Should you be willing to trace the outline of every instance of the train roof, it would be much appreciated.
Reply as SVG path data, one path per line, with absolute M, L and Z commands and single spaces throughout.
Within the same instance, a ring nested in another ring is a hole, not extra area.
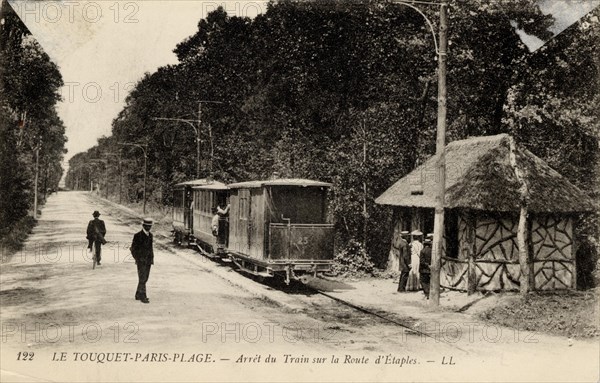
M 191 187 L 195 189 L 211 189 L 222 190 L 227 189 L 227 185 L 221 182 L 210 179 L 198 179 L 179 183 L 174 185 L 175 188 L 182 188 L 187 186 Z
M 275 179 L 252 181 L 242 182 L 230 184 L 227 186 L 232 189 L 241 188 L 259 188 L 265 186 L 288 186 L 311 187 L 331 187 L 333 184 L 324 182 L 305 179 L 293 179 L 290 178 L 286 179 Z
M 209 183 L 201 185 L 196 185 L 192 187 L 192 189 L 197 190 L 228 190 L 228 186 L 222 182 L 214 181 L 211 183 Z

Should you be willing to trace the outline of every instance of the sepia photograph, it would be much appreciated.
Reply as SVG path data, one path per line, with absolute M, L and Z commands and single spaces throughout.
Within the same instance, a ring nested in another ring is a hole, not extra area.
M 0 382 L 600 382 L 600 0 L 0 0 Z

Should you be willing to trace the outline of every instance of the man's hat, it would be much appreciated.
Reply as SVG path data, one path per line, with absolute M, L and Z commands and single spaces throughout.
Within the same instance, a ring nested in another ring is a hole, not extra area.
M 424 244 L 432 244 L 432 240 L 428 238 L 427 237 L 424 241 Z
M 409 231 L 402 231 L 399 233 L 403 236 L 405 236 L 409 235 Z
M 411 232 L 411 235 L 416 236 L 421 236 L 424 234 L 419 230 L 415 230 Z
M 92 215 L 95 217 L 97 217 L 101 215 L 99 211 L 95 210 L 97 211 L 94 211 Z
M 142 225 L 146 225 L 151 226 L 153 225 L 153 219 L 151 218 L 144 218 L 142 224 Z
M 432 233 L 428 233 L 426 236 L 426 238 L 428 238 L 432 239 L 434 236 L 434 234 Z

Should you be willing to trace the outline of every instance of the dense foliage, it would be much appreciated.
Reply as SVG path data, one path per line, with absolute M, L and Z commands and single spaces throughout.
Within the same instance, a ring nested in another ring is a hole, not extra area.
M 63 84 L 61 75 L 57 67 L 32 37 L 27 29 L 6 1 L 2 1 L 0 12 L 0 188 L 0 240 L 9 236 L 12 230 L 22 224 L 33 205 L 36 148 L 39 148 L 39 179 L 38 186 L 39 200 L 42 204 L 47 190 L 56 190 L 63 171 L 61 165 L 65 149 L 66 138 L 64 134 L 65 129 L 56 111 L 56 103 L 60 100 L 59 89 Z
M 88 188 L 94 174 L 104 174 L 106 185 L 116 193 L 119 176 L 123 179 L 121 197 L 132 201 L 141 199 L 143 152 L 138 148 L 118 143 L 148 143 L 148 200 L 155 204 L 170 204 L 172 184 L 195 177 L 195 132 L 188 123 L 157 120 L 153 117 L 201 118 L 202 166 L 200 177 L 210 176 L 227 182 L 269 177 L 275 170 L 285 177 L 306 177 L 335 183 L 332 207 L 340 250 L 360 242 L 377 266 L 386 265 L 391 226 L 391 209 L 373 204 L 376 197 L 434 151 L 437 101 L 437 65 L 431 33 L 423 18 L 409 7 L 386 2 L 370 1 L 338 2 L 321 0 L 308 2 L 281 1 L 269 4 L 267 11 L 253 19 L 229 16 L 220 8 L 199 22 L 197 32 L 174 48 L 180 62 L 145 75 L 130 94 L 122 111 L 113 122 L 112 136 L 102 138 L 97 146 L 72 158 L 68 181 L 71 187 Z M 525 145 L 593 196 L 597 196 L 598 116 L 598 85 L 589 79 L 600 79 L 596 42 L 599 36 L 597 12 L 577 23 L 538 52 L 530 54 L 513 29 L 511 22 L 529 33 L 548 39 L 552 18 L 541 14 L 533 0 L 502 2 L 487 0 L 451 1 L 448 70 L 448 140 L 506 132 L 516 135 Z M 435 22 L 438 8 L 423 6 L 424 13 Z M 105 153 L 117 154 L 119 160 L 100 160 Z M 95 167 L 105 169 L 105 173 L 90 171 Z

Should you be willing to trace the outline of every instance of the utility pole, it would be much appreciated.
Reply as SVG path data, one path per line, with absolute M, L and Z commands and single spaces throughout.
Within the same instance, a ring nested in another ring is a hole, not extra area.
M 202 117 L 201 119 L 202 113 L 201 107 L 203 102 L 199 102 L 198 105 L 198 117 L 196 133 L 196 153 L 197 155 L 196 160 L 197 158 L 196 165 L 196 178 L 198 179 L 200 176 L 200 157 L 201 153 L 200 142 L 200 137 L 201 125 Z
M 152 120 L 157 121 L 161 120 L 164 121 L 174 121 L 187 123 L 194 131 L 196 139 L 196 178 L 200 177 L 201 142 L 200 135 L 202 127 L 202 103 L 221 104 L 226 103 L 221 101 L 201 100 L 198 103 L 197 120 L 189 119 L 162 117 L 153 117 Z M 209 173 L 212 178 L 213 170 L 214 146 L 211 124 L 208 124 L 208 133 L 210 149 L 210 154 Z
M 122 171 L 121 154 L 121 150 L 120 149 L 118 153 L 118 157 L 119 177 L 119 196 L 118 203 L 121 204 L 122 202 Z
M 143 151 L 144 157 L 144 163 L 143 186 L 143 213 L 145 216 L 146 212 L 146 189 L 147 167 L 147 152 L 148 144 L 146 143 L 141 144 L 135 143 L 118 143 L 119 145 L 128 146 L 133 146 L 139 148 Z
M 212 132 L 212 127 L 210 123 L 208 125 L 208 131 L 210 151 L 209 173 L 209 177 L 212 178 L 213 176 L 214 148 L 214 142 Z M 203 103 L 210 104 L 223 104 L 226 102 L 220 101 L 203 100 L 199 101 L 198 114 L 198 126 L 200 131 L 202 122 L 201 115 L 201 106 Z M 199 151 L 199 145 L 198 148 Z
M 35 147 L 35 154 L 36 158 L 35 167 L 34 190 L 34 196 L 33 219 L 37 219 L 38 194 L 39 167 L 39 153 L 41 146 L 41 137 L 37 136 L 38 141 Z
M 447 48 L 448 46 L 447 37 L 448 21 L 447 16 L 448 0 L 439 0 L 439 2 L 420 2 L 421 4 L 440 5 L 439 38 L 439 46 L 436 38 L 434 25 L 422 11 L 414 5 L 413 1 L 391 0 L 391 2 L 412 8 L 422 16 L 428 25 L 433 37 L 436 53 L 438 57 L 438 106 L 436 142 L 437 176 L 437 184 L 435 202 L 434 235 L 432 247 L 430 294 L 430 306 L 439 307 L 440 283 L 440 277 L 444 224 L 445 185 L 446 177 L 445 154 L 446 109 L 446 98 L 447 94 L 446 81 Z
M 106 198 L 108 199 L 109 195 L 108 190 L 109 181 L 108 172 L 109 157 L 117 157 L 118 162 L 119 182 L 119 202 L 120 204 L 121 183 L 121 163 L 120 150 L 119 153 L 117 153 L 109 152 L 101 154 L 106 158 L 106 177 L 105 175 L 106 183 Z
M 446 86 L 447 40 L 447 10 L 448 4 L 447 0 L 442 0 L 440 6 L 439 42 L 438 65 L 438 107 L 436 148 L 437 166 L 437 176 L 438 180 L 435 204 L 434 233 L 431 266 L 430 306 L 439 307 L 440 289 L 440 275 L 444 226 L 445 191 L 446 175 L 445 152 L 445 137 L 447 113 L 446 106 L 447 91 Z

